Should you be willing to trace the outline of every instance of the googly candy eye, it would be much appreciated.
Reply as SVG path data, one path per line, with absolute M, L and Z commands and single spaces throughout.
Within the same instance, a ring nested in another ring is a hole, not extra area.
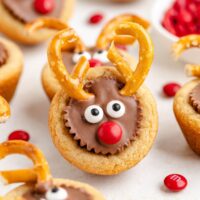
M 123 116 L 125 112 L 125 106 L 122 102 L 117 100 L 112 100 L 114 101 L 110 101 L 107 105 L 106 110 L 107 108 L 107 113 L 113 118 L 119 118 Z
M 66 200 L 68 198 L 68 194 L 66 190 L 60 187 L 54 187 L 50 189 L 49 189 L 46 194 L 45 196 L 46 200 Z
M 88 107 L 87 107 L 84 114 L 86 120 L 90 123 L 94 124 L 99 122 L 103 119 L 103 115 L 104 115 L 103 111 L 101 107 L 97 105 L 92 105 Z
M 107 57 L 107 53 L 109 53 L 105 50 L 100 50 L 96 52 L 93 56 L 93 58 L 102 62 L 103 63 L 108 63 L 109 61 Z
M 86 57 L 87 60 L 90 60 L 91 58 L 91 56 L 89 52 L 85 51 L 81 52 L 75 53 L 74 54 L 72 59 L 74 63 L 77 63 L 81 57 L 84 57 L 82 56 Z

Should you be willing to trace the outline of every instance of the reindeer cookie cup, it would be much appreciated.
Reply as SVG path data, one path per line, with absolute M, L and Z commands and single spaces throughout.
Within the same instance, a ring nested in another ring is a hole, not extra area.
M 102 175 L 110 175 L 117 174 L 130 168 L 137 164 L 141 160 L 144 158 L 151 148 L 155 139 L 157 133 L 158 123 L 158 119 L 155 100 L 149 90 L 144 85 L 136 92 L 136 98 L 139 102 L 141 108 L 142 108 L 141 112 L 142 118 L 140 122 L 140 127 L 137 131 L 137 138 L 129 144 L 130 145 L 121 152 L 113 155 L 107 155 L 97 154 L 84 148 L 80 147 L 79 142 L 74 139 L 68 128 L 67 130 L 63 120 L 63 109 L 66 105 L 66 102 L 69 102 L 69 97 L 64 90 L 57 93 L 53 99 L 50 110 L 49 125 L 52 138 L 54 143 L 64 158 L 77 167 L 89 173 L 97 174 Z M 105 77 L 117 77 L 121 81 L 119 74 L 113 69 L 103 71 L 99 68 L 95 70 L 92 69 L 88 76 L 88 80 L 94 80 L 105 75 Z
M 79 168 L 87 172 L 96 174 L 107 175 L 117 174 L 132 167 L 136 164 L 147 154 L 151 147 L 156 136 L 158 123 L 156 105 L 154 100 L 150 92 L 145 86 L 141 86 L 151 66 L 153 57 L 153 49 L 151 40 L 142 26 L 134 23 L 127 22 L 119 26 L 116 30 L 116 35 L 113 41 L 123 44 L 132 44 L 135 39 L 139 40 L 140 48 L 140 57 L 135 71 L 112 42 L 107 54 L 110 61 L 115 67 L 104 68 L 98 67 L 94 68 L 90 68 L 88 61 L 84 56 L 80 58 L 70 75 L 62 61 L 61 48 L 66 48 L 77 43 L 78 37 L 72 29 L 67 29 L 58 33 L 51 42 L 48 51 L 48 57 L 50 66 L 56 77 L 63 89 L 57 93 L 53 99 L 49 115 L 49 124 L 51 135 L 56 146 L 64 157 L 70 162 Z
M 14 0 L 0 0 L 0 14 L 1 22 L 0 31 L 7 35 L 12 39 L 20 42 L 24 44 L 33 45 L 44 41 L 50 37 L 54 32 L 54 31 L 47 29 L 37 31 L 33 33 L 29 33 L 26 28 L 26 24 L 38 18 L 51 17 L 59 19 L 65 22 L 70 17 L 72 12 L 75 0 L 53 0 L 54 6 L 51 11 L 47 12 L 48 13 L 43 13 L 34 6 L 34 2 L 37 0 L 22 0 L 18 1 Z M 41 5 L 44 1 L 41 1 Z
M 81 56 L 85 56 L 88 60 L 90 64 L 90 67 L 104 67 L 109 68 L 110 66 L 114 67 L 107 58 L 107 51 L 110 44 L 115 35 L 114 31 L 117 25 L 123 22 L 129 21 L 130 22 L 135 22 L 142 25 L 146 30 L 149 26 L 149 23 L 145 20 L 135 15 L 129 14 L 122 14 L 110 20 L 103 28 L 97 39 L 96 43 L 94 47 L 89 48 L 82 42 L 80 38 L 74 46 L 74 47 L 67 49 L 62 50 L 62 58 L 64 63 L 68 70 L 70 74 L 71 73 L 78 60 Z M 61 86 L 55 77 L 48 64 L 43 68 L 42 77 L 42 81 L 43 87 L 46 93 L 50 100 L 52 99 L 56 92 L 60 90 Z M 29 27 L 32 31 L 41 28 L 51 28 L 58 29 L 69 28 L 68 26 L 59 22 L 51 19 L 47 20 L 48 19 L 44 20 L 38 20 L 32 23 Z M 135 67 L 136 63 L 135 59 L 123 50 L 121 52 L 126 60 L 130 63 L 131 66 Z
M 63 179 L 56 179 L 52 178 L 49 170 L 48 165 L 42 153 L 33 145 L 29 143 L 22 141 L 15 141 L 13 140 L 0 144 L 0 159 L 2 159 L 8 155 L 13 154 L 20 154 L 25 155 L 33 161 L 34 165 L 33 169 L 26 169 L 10 171 L 0 171 L 0 175 L 4 182 L 8 184 L 15 183 L 23 183 L 23 184 L 10 192 L 5 196 L 1 199 L 8 200 L 44 200 L 87 200 L 105 200 L 101 193 L 89 185 L 75 181 Z
M 21 74 L 23 67 L 23 56 L 19 48 L 13 43 L 12 42 L 2 38 L 0 38 L 0 95 L 1 95 L 8 101 L 10 101 L 13 96 Z
M 183 133 L 183 134 L 192 150 L 199 155 L 200 155 L 200 66 L 196 65 L 187 65 L 186 70 L 190 76 L 198 77 L 195 79 L 185 84 L 179 91 L 176 95 L 174 101 L 174 111 L 176 118 Z M 180 39 L 174 46 L 174 50 L 176 55 L 179 56 L 182 51 L 188 48 L 193 47 L 199 47 L 200 43 L 200 36 L 196 35 L 189 35 L 191 36 L 186 36 Z

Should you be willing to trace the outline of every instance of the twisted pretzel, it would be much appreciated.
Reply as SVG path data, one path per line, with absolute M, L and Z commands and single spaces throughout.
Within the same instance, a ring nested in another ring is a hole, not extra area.
M 0 159 L 2 159 L 9 155 L 14 154 L 21 154 L 25 155 L 31 159 L 33 161 L 34 165 L 33 169 L 11 170 L 13 171 L 0 171 L 0 175 L 7 184 L 11 183 L 26 182 L 26 183 L 31 182 L 35 182 L 42 183 L 50 180 L 51 178 L 50 172 L 49 169 L 48 164 L 43 155 L 42 152 L 33 145 L 27 142 L 23 141 L 16 141 L 12 140 L 14 141 L 8 141 L 1 144 L 0 145 Z
M 142 18 L 135 15 L 129 14 L 123 14 L 114 18 L 107 23 L 102 30 L 96 42 L 96 47 L 99 49 L 105 49 L 110 45 L 114 38 L 115 34 L 115 30 L 117 26 L 121 23 L 127 22 L 131 22 L 140 24 L 143 28 L 148 29 L 150 25 L 149 22 Z M 136 38 L 131 37 L 131 39 L 128 35 L 127 37 L 132 41 L 128 43 L 131 44 L 135 41 Z
M 73 70 L 71 77 L 69 74 L 62 60 L 62 58 L 61 51 L 63 47 L 66 49 L 76 46 L 77 42 L 79 39 L 73 29 L 66 29 L 62 31 L 61 31 L 54 37 L 49 46 L 48 51 L 48 56 L 49 64 L 52 70 L 55 74 L 58 80 L 63 87 L 69 95 L 69 96 L 74 98 L 77 99 L 84 100 L 89 98 L 93 96 L 83 90 L 83 85 L 84 87 L 82 80 L 84 80 L 86 74 L 89 68 L 89 64 L 86 58 L 85 57 L 81 57 L 81 58 L 74 68 L 74 72 Z
M 189 35 L 181 38 L 175 43 L 174 43 L 173 47 L 173 51 L 176 58 L 177 60 L 178 58 L 184 50 L 191 48 L 196 47 L 200 48 L 200 35 Z M 186 66 L 186 72 L 189 76 L 193 76 L 200 77 L 200 65 L 196 65 L 188 64 Z
M 120 38 L 124 37 L 123 44 L 128 43 L 134 38 L 138 39 L 140 46 L 140 51 L 139 62 L 135 71 L 133 72 L 130 66 L 120 53 L 115 47 L 113 42 L 108 52 L 108 57 L 111 61 L 121 73 L 126 83 L 125 87 L 120 91 L 122 95 L 128 96 L 132 96 L 136 92 L 143 82 L 145 78 L 148 73 L 152 63 L 153 57 L 153 47 L 151 39 L 142 26 L 135 23 L 128 22 L 120 25 L 116 30 L 117 36 L 115 37 L 118 42 L 120 36 Z M 73 98 L 80 100 L 85 100 L 94 96 L 83 89 L 85 77 L 87 72 L 89 68 L 89 63 L 85 57 L 81 57 L 81 58 L 75 67 L 71 76 L 67 71 L 65 66 L 62 60 L 61 50 L 63 47 L 68 48 L 76 44 L 78 39 L 73 29 L 67 29 L 59 32 L 52 40 L 48 49 L 48 56 L 49 64 L 52 70 L 55 74 L 58 80 L 65 90 L 68 95 Z
M 130 37 L 136 38 L 138 41 L 140 46 L 139 57 L 139 63 L 138 63 L 135 71 L 132 71 L 130 65 L 123 57 L 120 53 L 115 47 L 114 42 L 112 42 L 111 46 L 108 52 L 108 56 L 109 60 L 113 63 L 120 72 L 124 78 L 126 82 L 126 84 L 124 88 L 120 91 L 122 95 L 128 96 L 132 96 L 139 88 L 144 81 L 150 69 L 153 60 L 153 56 L 154 52 L 153 45 L 149 35 L 141 25 L 134 23 L 128 22 L 122 24 L 117 27 L 116 32 L 115 41 L 119 41 L 124 44 L 129 44 L 130 40 Z M 123 41 L 120 39 L 124 37 Z
M 30 32 L 32 32 L 43 28 L 47 28 L 57 30 L 70 29 L 70 27 L 65 23 L 57 19 L 53 18 L 39 18 L 30 23 L 26 25 L 26 29 Z M 81 40 L 82 39 L 78 38 L 75 49 L 76 52 L 81 52 L 85 50 L 86 48 L 84 44 Z
M 5 121 L 6 119 L 10 117 L 10 109 L 9 105 L 6 100 L 2 97 L 0 95 L 0 123 Z

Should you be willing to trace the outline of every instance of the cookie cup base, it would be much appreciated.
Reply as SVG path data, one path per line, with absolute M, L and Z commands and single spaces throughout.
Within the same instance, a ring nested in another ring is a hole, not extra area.
M 189 95 L 192 90 L 196 85 L 200 83 L 200 79 L 196 79 L 189 82 L 182 87 L 176 95 L 174 100 L 174 104 L 173 106 L 175 115 L 183 134 L 187 142 L 191 148 L 196 154 L 200 155 L 200 114 L 196 112 L 190 104 L 189 101 Z
M 85 148 L 81 148 L 68 131 L 64 124 L 63 115 L 63 108 L 67 105 L 69 98 L 65 91 L 61 90 L 55 95 L 52 101 L 49 116 L 49 125 L 51 136 L 55 145 L 64 158 L 74 165 L 80 169 L 85 171 L 89 173 L 101 175 L 110 175 L 117 174 L 130 168 L 137 164 L 141 160 L 144 158 L 151 148 L 157 134 L 158 122 L 157 110 L 155 101 L 152 95 L 148 89 L 144 85 L 137 91 L 136 97 L 139 101 L 142 109 L 142 115 L 141 126 L 138 131 L 138 135 L 137 139 L 128 146 L 125 150 L 120 153 L 113 155 L 108 155 L 96 154 L 92 152 L 87 151 Z M 109 77 L 114 77 L 121 81 L 122 79 L 118 72 L 113 68 L 110 67 L 109 69 L 97 68 L 91 68 L 87 78 L 88 80 L 92 80 L 102 76 Z
M 91 195 L 93 200 L 105 200 L 101 193 L 94 188 L 87 184 L 75 181 L 62 179 L 54 179 L 53 181 L 55 185 L 59 185 L 58 186 L 63 184 L 67 186 L 70 186 L 76 188 L 80 188 L 84 190 L 89 194 Z M 23 195 L 27 192 L 33 188 L 34 188 L 34 185 L 30 184 L 25 184 L 27 185 L 23 185 L 13 190 L 6 195 L 3 199 L 6 200 L 24 200 Z

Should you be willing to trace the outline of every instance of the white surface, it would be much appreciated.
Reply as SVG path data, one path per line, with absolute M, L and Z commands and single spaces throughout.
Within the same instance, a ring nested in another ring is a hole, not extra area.
M 159 37 L 153 29 L 151 33 L 155 46 L 155 58 L 153 66 L 146 83 L 153 93 L 157 100 L 160 120 L 160 125 L 158 136 L 152 149 L 146 158 L 135 167 L 119 175 L 108 177 L 87 174 L 72 166 L 62 158 L 51 142 L 47 125 L 49 102 L 43 91 L 40 80 L 41 69 L 46 60 L 46 44 L 41 45 L 34 47 L 25 47 L 21 46 L 25 56 L 25 67 L 16 95 L 11 104 L 12 116 L 10 120 L 5 124 L 0 126 L 0 141 L 5 141 L 10 132 L 17 129 L 24 129 L 31 133 L 31 142 L 40 147 L 46 156 L 54 176 L 73 179 L 89 183 L 100 190 L 105 196 L 107 200 L 192 200 L 199 200 L 199 186 L 200 174 L 199 170 L 200 160 L 188 147 L 175 120 L 172 110 L 172 99 L 164 98 L 161 94 L 162 85 L 170 81 L 175 81 L 183 83 L 188 80 L 183 71 L 183 63 L 176 63 L 171 56 L 160 43 Z M 79 33 L 87 44 L 93 44 L 103 24 L 96 26 L 88 26 L 86 22 L 89 15 L 96 11 L 103 11 L 105 14 L 105 21 L 117 14 L 125 12 L 131 12 L 139 14 L 150 19 L 150 11 L 154 0 L 141 0 L 131 4 L 123 5 L 116 5 L 100 1 L 90 0 L 78 0 L 76 10 L 70 23 Z M 186 190 L 179 193 L 171 193 L 164 190 L 162 182 L 165 176 L 170 173 L 180 173 L 187 177 L 189 184 Z M 0 169 L 19 168 L 31 166 L 31 163 L 26 160 L 13 156 L 0 162 Z M 0 194 L 5 193 L 9 187 L 0 187 Z

